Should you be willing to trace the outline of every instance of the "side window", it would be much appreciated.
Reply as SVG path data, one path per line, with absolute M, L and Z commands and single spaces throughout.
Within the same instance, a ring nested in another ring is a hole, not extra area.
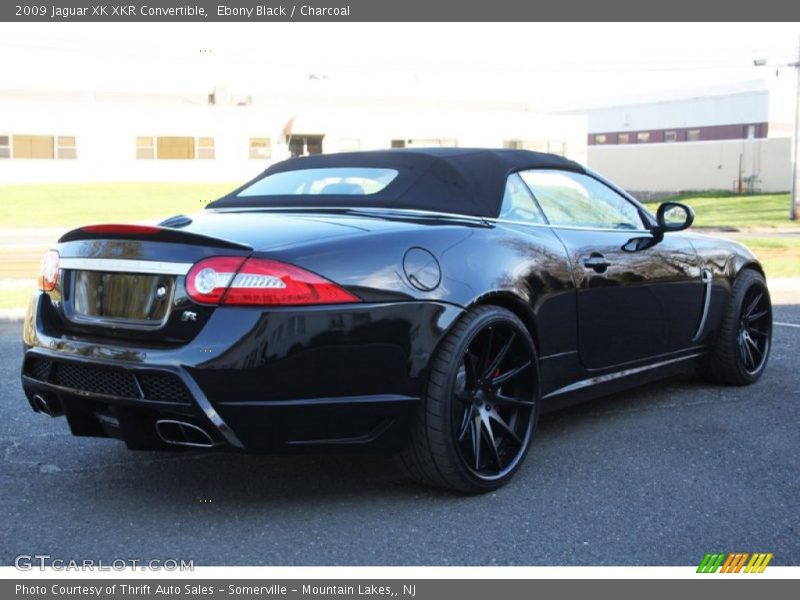
M 644 225 L 640 214 L 635 205 L 609 187 L 597 180 L 586 175 L 564 171 L 542 170 L 530 170 L 521 173 L 521 177 L 531 190 L 551 225 L 575 226 L 614 229 L 643 229 Z
M 500 211 L 498 218 L 510 220 L 541 224 L 547 223 L 541 211 L 531 193 L 518 174 L 514 173 L 508 177 Z

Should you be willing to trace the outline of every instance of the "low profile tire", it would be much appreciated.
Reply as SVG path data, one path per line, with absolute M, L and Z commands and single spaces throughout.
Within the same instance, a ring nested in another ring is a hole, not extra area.
M 410 476 L 422 483 L 459 492 L 480 493 L 497 489 L 509 481 L 519 467 L 530 447 L 539 412 L 539 396 L 537 354 L 529 331 L 516 315 L 502 307 L 482 306 L 471 310 L 461 317 L 442 343 L 433 360 L 428 382 L 408 441 L 400 456 L 401 465 Z
M 704 374 L 706 378 L 714 382 L 732 385 L 747 385 L 756 382 L 761 376 L 766 366 L 771 346 L 772 326 L 772 311 L 771 302 L 765 279 L 760 273 L 747 268 L 739 274 L 734 283 L 727 308 L 714 348 L 709 358 Z

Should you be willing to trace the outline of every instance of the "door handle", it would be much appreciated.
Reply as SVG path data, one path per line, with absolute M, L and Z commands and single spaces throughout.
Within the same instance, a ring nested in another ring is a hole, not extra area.
M 582 260 L 583 264 L 586 268 L 591 269 L 599 273 L 604 273 L 611 264 L 601 253 L 593 253 L 588 257 Z

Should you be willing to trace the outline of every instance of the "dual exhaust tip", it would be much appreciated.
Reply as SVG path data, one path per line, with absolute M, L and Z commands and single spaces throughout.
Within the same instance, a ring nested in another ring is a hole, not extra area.
M 157 421 L 155 425 L 156 431 L 160 439 L 167 444 L 180 446 L 202 448 L 212 448 L 220 445 L 220 442 L 215 441 L 207 431 L 199 426 L 188 422 L 170 419 L 162 419 Z
M 183 421 L 171 419 L 162 419 L 155 422 L 156 433 L 163 442 L 171 445 L 201 448 L 212 448 L 222 444 L 216 440 L 204 429 L 197 425 Z M 56 398 L 45 394 L 37 393 L 32 396 L 32 403 L 37 411 L 50 417 L 57 417 L 65 414 L 60 401 Z

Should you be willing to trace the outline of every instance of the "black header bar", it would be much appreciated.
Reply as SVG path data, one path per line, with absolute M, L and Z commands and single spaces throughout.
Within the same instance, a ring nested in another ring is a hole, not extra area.
M 693 21 L 710 22 L 743 22 L 792 21 L 800 19 L 800 4 L 783 0 L 761 0 L 755 3 L 738 0 L 670 0 L 666 2 L 644 2 L 640 0 L 573 0 L 569 2 L 534 0 L 314 0 L 303 2 L 236 0 L 225 2 L 218 0 L 140 0 L 119 1 L 63 0 L 40 2 L 28 0 L 11 0 L 0 3 L 0 21 L 39 22 L 75 21 L 88 22 L 313 22 L 443 22 L 564 21 Z

